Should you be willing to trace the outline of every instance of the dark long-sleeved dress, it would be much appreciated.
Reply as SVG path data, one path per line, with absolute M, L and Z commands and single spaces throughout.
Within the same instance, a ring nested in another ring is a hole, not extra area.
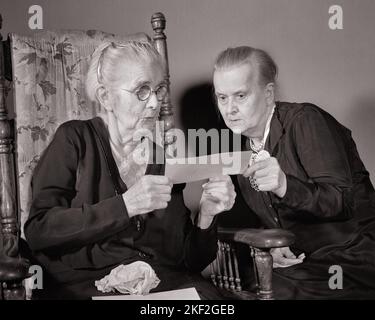
M 204 231 L 192 224 L 189 211 L 184 204 L 182 192 L 184 185 L 174 185 L 172 192 L 172 198 L 166 209 L 158 210 L 145 215 L 129 218 L 122 196 L 127 189 L 121 178 L 111 152 L 107 128 L 100 117 L 85 121 L 70 121 L 60 126 L 34 172 L 32 183 L 33 198 L 29 217 L 25 225 L 25 233 L 35 263 L 40 264 L 44 270 L 44 289 L 40 293 L 43 298 L 86 298 L 99 293 L 94 286 L 94 280 L 99 280 L 119 264 L 125 264 L 140 260 L 146 261 L 154 268 L 161 281 L 156 290 L 173 289 L 194 280 L 195 275 L 209 264 L 216 255 L 216 222 Z M 147 166 L 146 174 L 163 174 L 164 165 L 151 163 Z
M 251 188 L 249 180 L 240 175 L 235 177 L 234 182 L 238 192 L 237 202 L 243 202 L 237 205 L 237 218 L 226 215 L 220 220 L 228 226 L 232 223 L 253 228 L 256 223 L 267 228 L 275 228 L 279 227 L 292 231 L 296 237 L 296 241 L 292 248 L 296 254 L 304 252 L 307 256 L 303 263 L 286 268 L 274 269 L 274 283 L 277 297 L 286 299 L 293 298 L 301 299 L 358 298 L 375 298 L 375 193 L 367 172 L 359 156 L 349 130 L 340 124 L 329 114 L 312 104 L 297 104 L 278 102 L 271 123 L 270 131 L 265 148 L 272 156 L 276 157 L 287 178 L 287 192 L 281 200 L 271 192 L 257 192 Z M 340 286 L 340 269 L 342 273 L 342 290 Z

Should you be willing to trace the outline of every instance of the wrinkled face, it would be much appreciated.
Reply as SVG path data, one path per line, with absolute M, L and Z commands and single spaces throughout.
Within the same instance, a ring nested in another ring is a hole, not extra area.
M 239 65 L 217 70 L 214 73 L 213 79 L 218 108 L 228 128 L 234 132 L 240 134 L 250 137 L 257 137 L 263 134 L 265 124 L 268 110 L 267 106 L 272 102 L 265 88 L 258 85 L 257 72 L 251 64 L 243 64 Z
M 136 94 L 142 86 L 149 85 L 154 90 L 163 83 L 163 70 L 159 63 L 135 63 L 127 62 L 120 65 L 117 71 L 120 75 L 120 81 L 114 86 L 109 89 L 110 104 L 117 121 L 120 133 L 121 134 L 133 132 L 139 129 L 144 129 L 153 130 L 158 119 L 161 102 L 157 100 L 155 92 L 152 92 L 149 98 L 145 101 L 140 101 Z

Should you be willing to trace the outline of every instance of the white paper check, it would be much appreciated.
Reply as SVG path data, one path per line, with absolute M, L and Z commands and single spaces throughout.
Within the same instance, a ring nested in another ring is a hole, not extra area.
M 240 152 L 222 153 L 206 156 L 183 158 L 172 158 L 166 159 L 165 175 L 175 184 L 180 183 L 191 182 L 210 178 L 222 175 L 234 175 L 239 174 L 245 169 L 249 162 L 251 151 Z

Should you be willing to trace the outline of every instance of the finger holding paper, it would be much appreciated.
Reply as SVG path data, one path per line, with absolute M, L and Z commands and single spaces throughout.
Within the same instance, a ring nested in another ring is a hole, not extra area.
M 250 178 L 257 184 L 259 191 L 270 191 L 274 193 L 281 198 L 285 195 L 287 188 L 287 183 L 286 176 L 279 164 L 276 158 L 271 157 L 257 162 L 256 162 L 248 167 L 243 173 L 243 176 Z
M 172 185 L 167 177 L 155 175 L 146 175 L 142 177 L 122 195 L 129 217 L 131 217 L 142 214 L 145 214 L 158 209 L 163 209 L 167 207 L 168 203 L 171 199 L 171 195 Z
M 205 229 L 209 227 L 215 215 L 220 213 L 231 209 L 234 203 L 236 195 L 233 184 L 230 177 L 226 175 L 218 177 L 210 178 L 208 182 L 203 185 L 203 191 L 202 196 L 200 202 L 200 210 L 199 214 L 198 225 L 201 229 Z
M 242 172 L 242 174 L 246 177 L 250 177 L 251 174 L 249 170 L 250 170 L 250 167 L 256 163 L 269 159 L 271 157 L 268 151 L 264 150 L 262 150 L 258 153 L 254 153 L 253 151 L 250 155 L 250 158 L 247 165 Z

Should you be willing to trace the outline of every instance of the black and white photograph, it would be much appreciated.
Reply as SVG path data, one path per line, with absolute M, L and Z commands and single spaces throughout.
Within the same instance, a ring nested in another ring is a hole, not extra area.
M 0 300 L 123 300 L 135 316 L 165 318 L 221 316 L 227 319 L 237 319 L 246 299 L 246 309 L 258 300 L 375 300 L 375 0 L 366 0 L 1 0 L 0 9 Z

